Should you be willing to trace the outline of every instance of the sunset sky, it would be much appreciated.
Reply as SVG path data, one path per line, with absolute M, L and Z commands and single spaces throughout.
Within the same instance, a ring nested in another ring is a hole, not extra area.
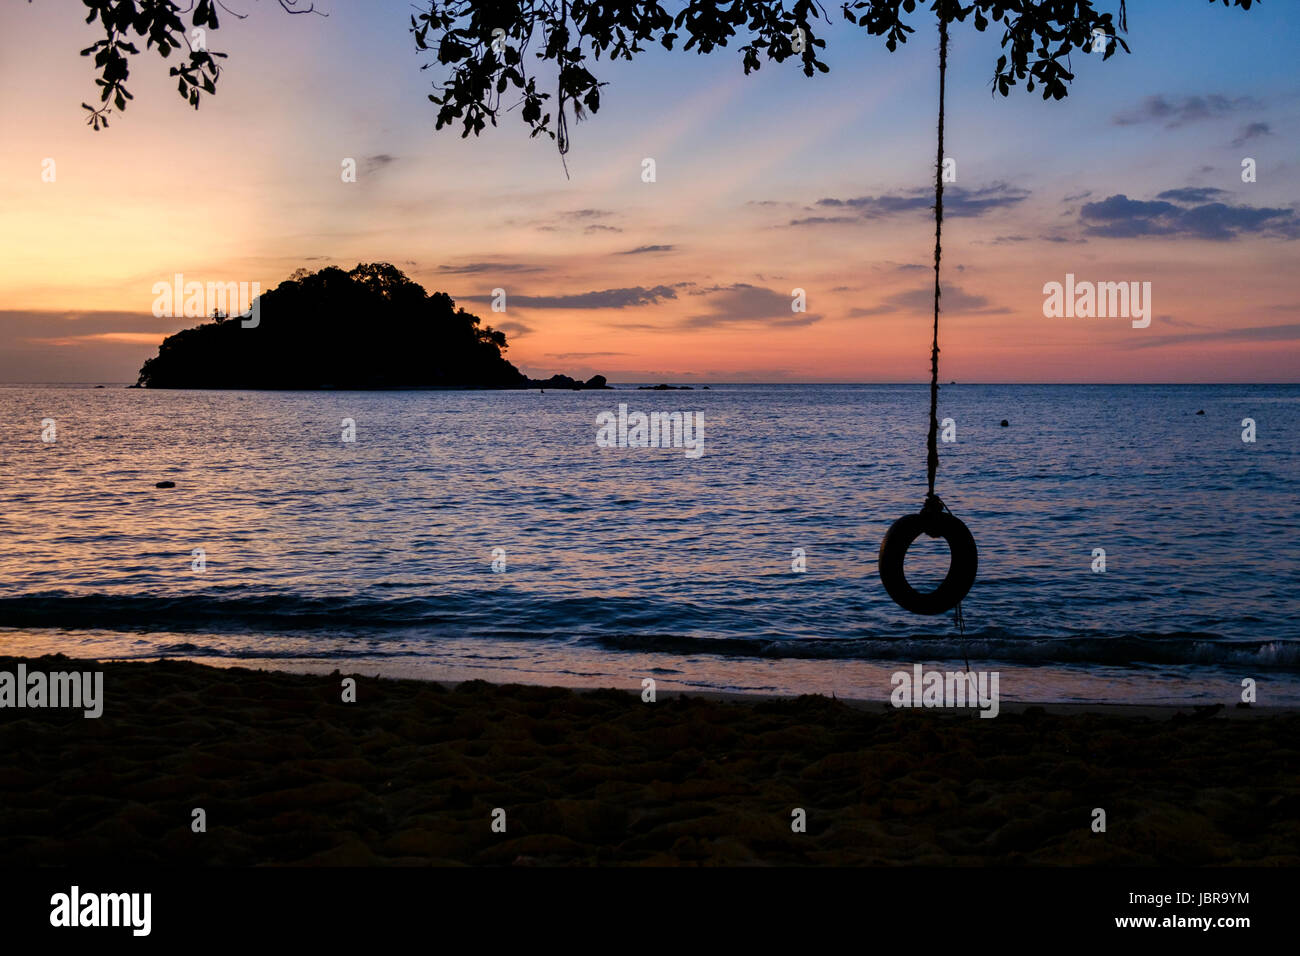
M 132 58 L 131 105 L 104 132 L 91 132 L 80 104 L 96 97 L 92 62 L 77 53 L 103 33 L 66 0 L 9 1 L 0 13 L 0 209 L 0 382 L 130 382 L 164 336 L 196 321 L 154 318 L 152 286 L 181 272 L 188 280 L 276 284 L 298 268 L 386 260 L 508 333 L 510 359 L 529 375 L 605 373 L 612 381 L 921 381 L 927 379 L 937 40 L 928 16 L 914 16 L 915 36 L 895 54 L 829 9 L 828 74 L 809 79 L 788 62 L 745 77 L 735 48 L 706 55 L 655 50 L 630 64 L 600 64 L 603 109 L 573 125 L 568 180 L 552 142 L 532 139 L 514 113 L 477 140 L 434 129 L 436 107 L 425 99 L 440 71 L 414 50 L 408 0 L 317 0 L 328 17 L 286 15 L 273 1 L 233 0 L 209 46 L 230 54 L 215 96 L 190 110 L 152 50 Z M 950 54 L 947 141 L 958 179 L 946 191 L 943 379 L 974 382 L 1300 382 L 1300 150 L 1299 9 L 1289 0 L 1242 11 L 1199 0 L 1146 0 L 1129 6 L 1129 56 L 1073 55 L 1076 80 L 1067 100 L 1048 103 L 1019 87 L 1008 99 L 989 95 L 1001 29 L 955 25 Z M 1154 320 L 1143 330 L 1122 318 L 1044 318 L 1043 286 L 1070 273 L 1079 280 L 1151 282 Z M 508 312 L 494 315 L 488 303 L 493 287 L 507 290 Z M 791 313 L 792 289 L 806 290 L 807 312 Z M 1257 183 L 1241 181 L 1244 157 L 1257 161 Z M 356 159 L 358 182 L 342 182 L 343 159 Z M 657 182 L 641 181 L 643 158 L 656 160 Z M 42 182 L 44 159 L 55 160 L 56 181 Z M 357 335 L 384 335 L 360 317 Z

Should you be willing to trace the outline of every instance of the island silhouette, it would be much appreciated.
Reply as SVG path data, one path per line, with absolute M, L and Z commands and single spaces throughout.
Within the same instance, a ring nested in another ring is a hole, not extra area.
M 528 378 L 503 356 L 508 347 L 504 332 L 482 324 L 481 318 L 458 308 L 446 292 L 429 293 L 390 263 L 368 263 L 348 271 L 332 266 L 313 272 L 302 269 L 257 300 L 257 308 L 237 317 L 215 313 L 211 321 L 170 335 L 161 343 L 158 355 L 144 362 L 135 387 L 185 389 L 262 389 L 273 390 L 443 388 L 517 389 L 521 388 L 608 389 L 604 376 L 596 375 L 584 382 L 561 374 L 542 381 Z

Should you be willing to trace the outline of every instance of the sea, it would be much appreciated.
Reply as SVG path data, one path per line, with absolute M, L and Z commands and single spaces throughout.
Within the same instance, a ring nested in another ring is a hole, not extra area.
M 939 396 L 944 429 L 936 491 L 976 537 L 980 570 L 960 613 L 925 617 L 903 612 L 882 589 L 876 568 L 880 540 L 893 521 L 924 501 L 928 389 L 917 385 L 720 385 L 656 392 L 625 385 L 609 391 L 161 391 L 89 386 L 0 385 L 0 653 L 122 660 L 182 659 L 223 666 L 643 690 L 799 695 L 887 701 L 896 673 L 913 669 L 997 671 L 1002 701 L 1162 704 L 1300 705 L 1300 514 L 1300 385 L 946 385 Z M 683 412 L 702 425 L 699 449 L 598 442 L 600 415 L 615 416 Z M 948 563 L 943 541 L 922 537 L 908 554 L 907 577 L 920 589 L 940 580 Z

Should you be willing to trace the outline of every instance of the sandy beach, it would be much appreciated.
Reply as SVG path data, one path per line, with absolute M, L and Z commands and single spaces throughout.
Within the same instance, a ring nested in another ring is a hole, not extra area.
M 342 702 L 343 676 L 212 668 L 183 662 L 97 664 L 49 656 L 35 660 L 0 659 L 0 669 L 104 670 L 104 713 L 96 720 L 71 710 L 0 708 L 0 865 L 231 865 L 674 865 L 943 864 L 1296 865 L 1300 858 L 1300 714 L 1256 708 L 1208 713 L 1122 706 L 1053 708 L 1007 706 L 996 719 L 811 697 L 747 700 L 662 695 L 652 704 L 625 690 L 589 691 L 471 682 L 455 686 L 357 676 L 356 703 Z M 1107 832 L 1092 832 L 1093 808 L 1106 810 Z M 191 830 L 194 808 L 206 812 L 206 833 Z M 806 811 L 806 832 L 792 832 L 795 808 Z M 491 828 L 495 809 L 505 810 L 505 833 Z

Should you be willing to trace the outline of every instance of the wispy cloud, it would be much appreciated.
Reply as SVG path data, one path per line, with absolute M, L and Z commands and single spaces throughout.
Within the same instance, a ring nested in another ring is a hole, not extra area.
M 458 265 L 439 265 L 435 271 L 443 275 L 467 275 L 501 273 L 533 273 L 542 271 L 542 267 L 534 264 L 482 261 L 465 263 Z
M 28 338 L 26 342 L 37 345 L 66 346 L 92 345 L 97 344 L 160 345 L 166 337 L 166 333 L 109 332 L 78 335 Z
M 1300 341 L 1300 323 L 1271 326 L 1260 326 L 1199 333 L 1187 333 L 1151 338 L 1134 336 L 1129 344 L 1130 348 L 1155 348 L 1177 344 L 1220 341 L 1225 342 L 1291 342 Z
M 517 224 L 529 226 L 539 231 L 552 232 L 580 232 L 587 235 L 602 233 L 622 233 L 623 229 L 606 221 L 615 216 L 613 211 L 595 208 L 572 209 L 545 213 L 535 218 L 519 220 Z
M 1156 319 L 1157 324 L 1167 325 L 1178 328 L 1206 328 L 1205 324 L 1171 315 L 1165 316 L 1157 316 Z
M 1270 125 L 1264 122 L 1251 122 L 1243 127 L 1238 136 L 1229 144 L 1234 147 L 1240 147 L 1250 140 L 1263 136 L 1271 135 L 1272 131 Z
M 821 320 L 821 314 L 792 312 L 792 295 L 746 283 L 736 283 L 728 286 L 716 286 L 694 291 L 690 295 L 707 297 L 709 312 L 683 318 L 678 324 L 680 328 L 708 328 L 746 323 L 760 323 L 766 327 L 797 327 L 809 325 Z
M 562 361 L 571 360 L 585 360 L 595 358 L 602 358 L 622 356 L 627 355 L 632 353 L 613 351 L 594 351 L 592 352 L 576 352 L 546 353 L 546 357 Z
M 197 318 L 157 318 L 147 313 L 112 311 L 40 311 L 0 310 L 0 380 L 9 382 L 74 381 L 134 381 L 142 362 L 153 354 L 164 337 L 177 331 L 200 324 L 204 320 Z
M 365 174 L 374 174 L 382 170 L 396 161 L 396 157 L 390 154 L 383 153 L 368 156 L 363 158 L 362 172 Z
M 1227 195 L 1226 190 L 1210 187 L 1186 187 L 1167 190 L 1157 194 L 1156 199 L 1182 203 L 1205 203 L 1215 201 L 1220 197 Z
M 1249 234 L 1295 239 L 1300 232 L 1300 226 L 1292 209 L 1228 204 L 1221 202 L 1198 203 L 1198 198 L 1207 193 L 1217 194 L 1217 190 L 1190 189 L 1170 190 L 1159 195 L 1168 198 L 1152 201 L 1134 200 L 1121 193 L 1100 201 L 1086 204 L 1080 210 L 1080 219 L 1089 235 L 1112 238 L 1165 237 L 1227 241 Z
M 678 296 L 673 288 L 661 285 L 650 288 L 640 287 L 621 288 L 562 295 L 537 295 L 513 294 L 508 297 L 508 306 L 540 309 L 620 309 L 652 304 L 667 299 L 674 299 Z M 474 302 L 492 302 L 494 297 L 488 295 L 471 295 L 456 298 Z
M 620 255 L 634 255 L 652 253 L 668 252 L 674 250 L 676 246 L 669 244 L 661 245 L 645 245 L 618 253 Z
M 876 306 L 851 309 L 848 314 L 853 317 L 861 317 L 902 312 L 924 312 L 933 310 L 933 287 L 929 286 L 893 294 Z M 992 305 L 988 297 L 968 293 L 956 286 L 942 287 L 940 306 L 942 312 L 953 313 L 987 315 L 1008 313 L 1011 309 Z
M 1112 120 L 1115 125 L 1125 126 L 1147 123 L 1160 123 L 1170 129 L 1205 120 L 1231 115 L 1246 109 L 1259 108 L 1260 100 L 1248 96 L 1230 97 L 1218 94 L 1209 94 L 1170 99 L 1162 95 L 1155 95 L 1144 98 L 1136 109 L 1115 115 Z
M 510 335 L 517 337 L 523 337 L 535 331 L 534 328 L 522 322 L 511 320 L 500 322 L 492 322 L 493 327 Z
M 818 200 L 813 206 L 813 211 L 825 211 L 821 214 L 791 220 L 787 225 L 800 226 L 847 223 L 917 213 L 930 213 L 934 203 L 933 193 L 924 187 L 896 193 L 842 199 L 830 197 Z M 956 218 L 981 216 L 993 211 L 1017 205 L 1032 195 L 1028 190 L 999 182 L 974 190 L 954 186 L 946 189 L 944 199 L 944 215 Z
M 861 221 L 861 217 L 851 216 L 810 216 L 791 220 L 787 224 L 792 227 L 805 226 L 848 224 L 853 224 Z

